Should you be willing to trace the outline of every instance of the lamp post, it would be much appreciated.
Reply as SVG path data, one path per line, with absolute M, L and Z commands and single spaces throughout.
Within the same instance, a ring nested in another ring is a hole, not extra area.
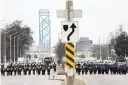
M 18 35 L 14 37 L 14 64 L 15 62 L 15 38 L 16 38 L 22 35 Z M 18 54 L 17 53 L 17 55 L 18 55 Z
M 10 37 L 10 60 L 12 58 L 11 55 L 12 55 L 11 52 L 12 52 L 11 47 L 11 37 L 17 33 L 18 32 L 11 34 Z
M 7 33 L 11 32 L 12 31 L 16 30 L 17 29 L 13 29 L 11 30 L 10 30 L 6 32 L 5 32 L 4 36 L 5 34 L 4 43 L 5 41 L 4 48 L 5 49 L 4 51 L 5 55 L 4 53 L 5 57 L 4 56 L 5 60 L 4 60 L 6 64 L 6 37 Z
M 17 38 L 17 56 L 19 56 L 18 54 L 19 54 L 19 49 L 18 51 L 19 44 L 18 40 L 23 37 L 26 36 L 27 35 L 22 36 Z M 21 56 L 20 54 L 20 56 L 20 58 Z

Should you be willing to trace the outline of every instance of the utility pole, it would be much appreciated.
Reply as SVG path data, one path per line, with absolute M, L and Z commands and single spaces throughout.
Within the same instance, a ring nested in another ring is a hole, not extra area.
M 67 85 L 74 85 L 74 82 L 75 82 L 75 74 L 73 72 L 74 72 L 74 68 L 69 68 L 67 69 Z M 71 11 L 73 11 L 73 1 L 72 0 L 68 0 L 66 1 L 66 10 L 67 10 L 67 20 L 69 22 L 73 21 L 73 18 L 71 18 Z M 71 71 L 73 75 L 71 76 L 68 75 Z M 66 43 L 66 45 L 65 46 L 71 43 Z M 74 45 L 74 43 L 72 43 Z M 75 50 L 75 48 L 73 48 Z M 66 53 L 65 54 L 66 55 Z M 65 47 L 66 48 L 66 47 Z M 75 63 L 75 62 L 74 62 Z M 75 64 L 74 64 L 75 65 Z
M 72 39 L 70 42 L 67 42 L 67 38 L 66 36 L 65 47 L 65 51 L 66 61 L 65 68 L 67 75 L 67 76 L 66 80 L 67 78 L 66 85 L 74 85 L 75 79 L 75 61 L 74 63 L 75 59 L 74 61 L 75 53 L 75 43 L 77 42 L 73 42 L 76 40 L 73 41 Z M 57 17 L 60 18 L 66 18 L 66 22 L 67 24 L 65 25 L 70 26 L 71 29 L 72 27 L 72 33 L 71 31 L 72 35 L 74 32 L 78 32 L 74 29 L 76 28 L 78 29 L 77 25 L 76 27 L 76 22 L 73 22 L 73 18 L 81 18 L 82 16 L 82 10 L 74 10 L 73 7 L 73 0 L 67 0 L 66 3 L 66 10 L 58 10 L 57 13 Z M 68 36 L 68 41 L 70 40 Z M 63 40 L 63 37 L 60 38 Z M 68 25 L 71 24 L 73 25 Z M 68 26 L 67 29 L 69 28 Z M 63 31 L 62 34 L 63 36 Z M 71 51 L 68 51 L 69 50 Z M 70 54 L 72 55 L 69 55 Z

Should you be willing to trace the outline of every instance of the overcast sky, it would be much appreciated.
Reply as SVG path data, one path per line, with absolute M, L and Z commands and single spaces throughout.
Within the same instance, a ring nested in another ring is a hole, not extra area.
M 92 41 L 93 39 L 93 43 L 98 43 L 99 37 L 101 38 L 101 42 L 104 43 L 106 43 L 108 39 L 109 33 L 114 31 L 119 28 L 119 24 L 122 24 L 125 31 L 126 30 L 128 33 L 128 0 L 73 0 L 74 2 L 74 9 L 80 9 L 83 11 L 83 15 L 81 19 L 76 19 L 74 20 L 79 22 L 79 37 L 83 36 L 84 37 L 89 37 Z M 58 39 L 58 34 L 61 30 L 61 21 L 65 21 L 65 19 L 60 19 L 56 17 L 56 10 L 66 9 L 65 8 L 65 1 L 67 0 L 2 0 L 2 19 L 0 20 L 6 20 L 6 23 L 11 23 L 15 20 L 22 20 L 24 25 L 25 24 L 27 25 L 33 30 L 34 34 L 34 38 L 36 46 L 38 43 L 38 41 L 39 17 L 38 15 L 39 9 L 49 9 L 50 11 L 51 24 L 52 40 L 52 46 L 53 44 L 54 46 Z

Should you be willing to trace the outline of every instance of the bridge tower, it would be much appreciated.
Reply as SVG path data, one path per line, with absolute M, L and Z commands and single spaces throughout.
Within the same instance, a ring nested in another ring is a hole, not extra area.
M 39 50 L 45 52 L 51 52 L 51 31 L 50 18 L 50 14 L 49 10 L 44 9 L 40 9 L 39 12 Z

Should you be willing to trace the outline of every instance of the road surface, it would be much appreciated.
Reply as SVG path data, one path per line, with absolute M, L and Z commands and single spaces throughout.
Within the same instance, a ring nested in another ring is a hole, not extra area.
M 28 75 L 26 76 L 23 75 L 19 76 L 2 76 L 1 79 L 1 85 L 61 85 L 61 82 L 63 81 L 55 80 L 49 80 L 47 75 L 43 76 L 45 75 Z
M 89 85 L 128 85 L 128 74 L 126 75 L 86 75 L 80 77 Z
M 58 80 L 51 80 L 47 79 L 50 77 L 46 75 L 29 75 L 23 76 L 25 75 L 18 76 L 18 75 L 16 76 L 2 76 L 1 79 L 1 85 L 61 85 L 62 81 Z M 81 76 L 76 75 L 76 78 L 80 78 L 88 84 L 86 85 L 128 85 L 128 74 L 126 75 L 97 75 L 99 74 L 95 75 L 91 75 L 87 74 L 89 75 L 79 75 Z

